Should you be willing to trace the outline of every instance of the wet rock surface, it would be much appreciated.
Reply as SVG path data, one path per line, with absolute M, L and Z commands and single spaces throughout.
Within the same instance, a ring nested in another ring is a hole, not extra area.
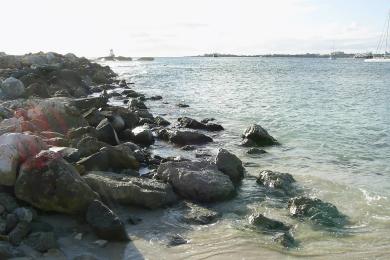
M 274 145 L 278 143 L 276 139 L 269 134 L 264 128 L 259 125 L 255 124 L 253 124 L 245 130 L 242 136 L 244 138 L 243 145 L 246 146 L 265 146 Z
M 194 162 L 183 161 L 181 162 L 167 162 L 160 165 L 157 171 L 156 178 L 171 184 L 176 192 L 183 197 L 194 201 L 205 202 L 209 202 L 225 200 L 231 198 L 234 194 L 234 186 L 229 177 L 218 170 L 217 166 L 214 164 L 206 161 Z
M 296 197 L 289 200 L 288 205 L 289 211 L 291 216 L 301 218 L 306 218 L 315 224 L 322 225 L 328 227 L 341 227 L 348 223 L 347 217 L 338 210 L 337 207 L 330 203 L 321 200 L 316 198 L 312 198 L 300 196 L 301 197 Z
M 288 173 L 284 173 L 267 170 L 265 170 L 260 172 L 257 178 L 257 183 L 261 185 L 265 186 L 269 188 L 274 189 L 288 195 L 289 194 L 294 194 L 296 191 L 294 184 L 296 182 L 292 175 Z
M 100 172 L 91 172 L 83 177 L 92 189 L 93 189 L 102 196 L 101 197 L 109 203 L 117 202 L 126 205 L 133 205 L 152 209 L 156 208 L 165 207 L 174 204 L 177 200 L 177 198 L 169 184 L 161 183 L 155 180 L 144 178 L 133 177 L 120 174 Z
M 99 237 L 106 240 L 112 241 L 128 241 L 129 239 L 128 235 L 125 228 L 124 224 L 116 214 L 105 205 L 101 201 L 95 200 L 88 207 L 86 215 L 86 219 L 88 223 L 92 228 L 97 235 Z

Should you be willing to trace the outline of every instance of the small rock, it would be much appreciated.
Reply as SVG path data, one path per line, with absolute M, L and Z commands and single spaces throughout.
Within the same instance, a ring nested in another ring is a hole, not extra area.
M 187 240 L 180 235 L 179 234 L 176 234 L 172 235 L 168 235 L 168 244 L 166 244 L 170 247 L 176 246 L 184 244 L 187 244 L 188 242 Z
M 262 214 L 258 213 L 253 213 L 249 218 L 249 223 L 256 226 L 268 231 L 274 232 L 275 231 L 287 231 L 291 228 L 283 223 L 283 222 L 271 219 L 266 217 Z
M 16 209 L 15 209 L 13 213 L 15 214 L 19 222 L 20 221 L 31 222 L 33 218 L 33 214 L 31 210 L 27 208 L 21 207 Z
M 273 189 L 280 190 L 284 192 L 286 194 L 293 194 L 295 191 L 295 187 L 292 185 L 296 182 L 295 180 L 291 174 L 287 173 L 276 172 L 268 170 L 265 170 L 260 172 L 259 176 L 257 178 L 257 183 Z
M 177 106 L 181 108 L 188 108 L 189 106 L 189 105 L 181 103 L 178 103 Z
M 256 148 L 250 148 L 247 152 L 247 154 L 254 155 L 262 154 L 266 153 L 266 151 L 262 149 Z
M 106 240 L 97 240 L 92 243 L 102 248 L 106 246 L 108 243 L 108 241 Z
M 297 245 L 297 243 L 292 235 L 288 232 L 280 232 L 273 236 L 273 241 L 280 244 L 284 247 L 289 248 L 296 247 Z
M 243 145 L 248 146 L 255 144 L 255 145 L 262 146 L 273 145 L 278 143 L 276 139 L 271 136 L 266 130 L 259 125 L 255 124 L 253 124 L 245 130 L 243 134 L 243 138 L 244 138 L 250 142 L 243 143 Z
M 216 221 L 221 215 L 221 214 L 215 211 L 196 204 L 187 202 L 185 205 L 186 209 L 187 207 L 186 213 L 183 214 L 182 219 L 185 222 L 189 224 L 204 225 L 210 224 Z
M 83 234 L 82 233 L 78 233 L 73 237 L 77 240 L 82 240 Z

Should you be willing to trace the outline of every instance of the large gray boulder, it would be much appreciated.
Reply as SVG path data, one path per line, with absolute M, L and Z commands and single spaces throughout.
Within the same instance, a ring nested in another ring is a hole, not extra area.
M 130 169 L 139 169 L 139 163 L 135 157 L 132 147 L 121 144 L 123 145 L 105 147 L 101 148 L 100 151 L 80 160 L 77 164 L 81 165 L 88 171 L 96 170 L 99 171 L 115 170 Z
M 111 124 L 107 118 L 101 121 L 96 128 L 97 132 L 97 136 L 99 140 L 109 144 L 112 145 L 116 145 L 120 143 L 116 132 L 114 128 Z
M 22 163 L 29 158 L 34 156 L 42 150 L 47 149 L 46 145 L 41 138 L 37 137 L 38 136 L 16 133 L 8 133 L 0 136 L 0 184 L 3 185 L 11 186 L 15 184 L 17 174 L 17 170 Z
M 155 180 L 151 179 L 127 176 L 122 174 L 118 174 L 106 172 L 90 172 L 83 177 L 85 180 L 93 190 L 100 194 L 103 199 L 108 202 L 115 202 L 126 205 L 131 205 L 154 209 L 170 205 L 176 202 L 177 198 L 173 191 L 171 185 L 159 182 Z
M 237 183 L 241 181 L 241 180 L 244 176 L 244 172 L 245 170 L 242 164 L 242 161 L 235 155 L 229 152 L 228 150 L 224 149 L 219 149 L 218 153 L 215 159 L 215 162 L 219 170 L 228 175 L 233 183 Z
M 190 145 L 199 145 L 208 143 L 213 141 L 214 140 L 210 137 L 201 133 L 193 131 L 181 131 L 177 130 L 170 133 L 169 134 L 169 141 L 173 143 L 181 146 Z
M 38 208 L 47 211 L 53 211 L 72 214 L 83 212 L 91 202 L 99 197 L 88 185 L 82 178 L 73 166 L 68 163 L 62 158 L 60 154 L 48 151 L 42 151 L 41 153 L 23 163 L 20 168 L 19 175 L 15 184 L 15 194 L 18 199 L 25 201 Z
M 125 241 L 129 240 L 128 234 L 127 234 L 124 223 L 120 219 L 116 214 L 105 205 L 101 202 L 95 199 L 89 206 L 86 215 L 86 219 L 88 223 L 92 228 L 98 237 L 106 240 L 115 241 Z
M 9 101 L 2 103 L 3 106 L 9 108 L 20 111 L 23 111 L 23 119 L 31 123 L 40 131 L 50 131 L 64 134 L 68 132 L 68 129 L 82 127 L 88 125 L 87 121 L 83 118 L 78 110 L 70 104 L 70 99 L 56 97 L 58 98 L 41 99 L 33 98 L 22 100 L 21 99 Z
M 301 218 L 308 218 L 313 223 L 328 227 L 341 227 L 347 224 L 347 218 L 344 214 L 340 213 L 336 206 L 330 203 L 321 200 L 316 198 L 312 198 L 300 196 L 301 197 L 296 197 L 289 200 L 288 205 L 289 211 L 291 216 Z
M 273 145 L 278 143 L 276 139 L 271 136 L 267 131 L 259 125 L 255 124 L 253 124 L 245 130 L 242 136 L 244 139 L 243 145 L 248 146 L 256 146 L 254 145 L 260 146 L 264 146 Z
M 133 136 L 132 137 L 133 141 L 137 144 L 141 145 L 148 146 L 153 144 L 155 140 L 152 132 L 148 127 L 142 126 L 141 126 L 134 128 L 132 131 Z
M 194 201 L 205 202 L 210 202 L 226 200 L 232 197 L 234 193 L 234 186 L 229 177 L 223 173 L 219 171 L 215 164 L 205 161 L 196 162 L 184 161 L 179 162 L 167 162 L 160 165 L 157 171 L 156 178 L 162 180 L 171 184 L 176 192 L 183 197 Z
M 23 96 L 25 92 L 25 88 L 23 82 L 15 78 L 11 77 L 5 80 L 0 84 L 0 88 L 2 95 L 3 95 L 7 98 L 12 99 L 18 98 Z

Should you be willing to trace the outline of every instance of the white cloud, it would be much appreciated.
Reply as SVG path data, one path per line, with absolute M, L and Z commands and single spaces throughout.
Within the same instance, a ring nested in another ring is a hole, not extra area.
M 8 26 L 2 26 L 2 35 L 6 35 L 0 42 L 0 49 L 14 53 L 44 50 L 52 50 L 62 52 L 74 52 L 79 55 L 94 56 L 105 54 L 112 47 L 118 54 L 134 56 L 151 55 L 162 56 L 199 54 L 212 51 L 242 53 L 260 53 L 284 51 L 299 52 L 316 50 L 323 51 L 327 49 L 322 45 L 328 45 L 330 40 L 343 41 L 353 41 L 355 46 L 358 40 L 363 38 L 368 39 L 375 37 L 376 33 L 356 22 L 352 21 L 345 25 L 337 22 L 332 23 L 316 21 L 316 13 L 325 7 L 312 0 L 146 0 L 113 0 L 109 1 L 83 0 L 54 1 L 50 0 L 7 0 L 1 4 L 6 11 L 0 17 L 0 23 Z

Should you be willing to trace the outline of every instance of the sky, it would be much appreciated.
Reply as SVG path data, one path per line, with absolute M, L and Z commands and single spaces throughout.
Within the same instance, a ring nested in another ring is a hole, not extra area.
M 216 52 L 238 54 L 299 53 L 328 53 L 332 50 L 350 52 L 358 52 L 375 51 L 376 47 L 390 8 L 390 0 L 112 0 L 108 1 L 98 0 L 0 0 L 0 50 L 10 54 L 19 54 L 42 51 L 53 51 L 61 53 L 74 53 L 79 56 L 94 57 L 108 55 L 109 49 L 113 48 L 116 55 L 136 57 L 145 56 L 185 56 Z

